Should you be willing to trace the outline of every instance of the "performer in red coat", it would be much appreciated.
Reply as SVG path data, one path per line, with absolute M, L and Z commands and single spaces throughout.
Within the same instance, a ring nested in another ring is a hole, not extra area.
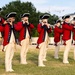
M 55 51 L 54 58 L 56 59 L 60 58 L 58 56 L 58 54 L 60 47 L 60 38 L 62 33 L 62 29 L 60 28 L 61 22 L 60 20 L 57 20 L 54 30 L 54 37 L 55 47 Z
M 23 13 L 25 14 L 21 15 L 21 21 L 19 22 L 15 25 L 15 29 L 20 32 L 20 36 L 19 39 L 21 43 L 21 53 L 20 51 L 21 64 L 27 64 L 26 57 L 28 51 L 30 39 L 31 39 L 31 31 L 34 27 L 34 25 L 30 23 L 29 24 L 28 18 L 29 20 L 29 15 L 31 14 L 28 13 Z
M 73 40 L 75 46 L 75 28 L 73 28 Z M 74 23 L 72 23 L 75 27 L 75 17 L 74 17 L 72 22 Z
M 73 40 L 75 41 L 75 27 L 73 30 Z M 75 46 L 75 42 L 74 43 Z
M 16 12 L 12 12 L 6 15 L 7 19 L 7 22 L 4 26 L 0 25 L 0 31 L 3 31 L 4 33 L 4 38 L 3 36 L 4 42 L 3 43 L 5 54 L 5 68 L 7 72 L 11 72 L 15 70 L 12 69 L 12 61 L 14 53 L 14 52 L 13 48 L 14 50 L 15 37 L 14 26 L 13 22 L 15 21 Z
M 64 42 L 65 48 L 63 58 L 63 63 L 69 63 L 68 59 L 68 55 L 71 45 L 72 40 L 71 37 L 71 32 L 73 29 L 74 28 L 73 25 L 72 25 L 68 22 L 70 22 L 70 16 L 69 15 L 64 17 L 64 22 L 62 26 L 63 32 L 63 37 L 62 38 Z
M 37 44 L 39 44 L 45 41 L 45 39 L 46 31 L 45 31 L 46 29 L 48 34 L 49 33 L 51 32 L 51 28 L 47 28 L 50 26 L 47 27 L 47 25 L 43 25 L 47 22 L 41 22 L 43 23 L 39 23 L 37 27 L 37 30 L 39 34 L 39 38 L 38 39 Z
M 44 56 L 46 56 L 46 52 L 49 39 L 49 36 L 48 35 L 51 31 L 50 24 L 48 22 L 49 15 L 48 14 L 44 14 L 46 15 L 43 15 L 41 19 L 42 19 L 42 22 L 38 24 L 37 28 L 37 32 L 38 30 L 39 36 L 37 42 L 37 48 L 38 46 L 40 50 L 38 60 L 38 66 L 40 66 L 44 67 L 45 65 L 44 66 L 43 62 L 45 58 Z
M 73 28 L 72 32 L 73 30 L 73 40 L 72 38 L 73 41 L 74 46 L 75 44 L 75 28 Z M 72 23 L 74 27 L 75 25 L 75 17 L 74 16 Z M 74 61 L 75 59 L 75 46 L 74 48 Z

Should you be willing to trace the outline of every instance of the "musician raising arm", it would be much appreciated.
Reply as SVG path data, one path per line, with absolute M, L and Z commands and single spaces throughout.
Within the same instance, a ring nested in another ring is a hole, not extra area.
M 3 36 L 4 40 L 3 44 L 4 48 L 3 51 L 5 51 L 5 68 L 6 72 L 10 72 L 14 71 L 12 68 L 12 61 L 14 53 L 14 49 L 15 39 L 14 27 L 14 23 L 16 14 L 16 12 L 12 12 L 6 15 L 7 21 L 5 25 L 4 26 L 0 25 L 0 31 L 3 31 L 4 33 L 4 38 Z
M 37 41 L 37 48 L 39 48 L 40 49 L 38 59 L 38 66 L 40 66 L 44 67 L 45 65 L 44 66 L 43 61 L 46 61 L 46 55 L 47 49 L 49 38 L 48 34 L 51 32 L 50 24 L 48 22 L 49 15 L 47 14 L 44 15 L 40 18 L 42 19 L 41 23 L 38 24 L 37 28 L 38 34 L 39 32 L 39 37 Z
M 30 13 L 29 15 L 29 13 L 25 13 L 21 15 L 21 21 L 16 24 L 15 25 L 15 29 L 20 32 L 19 41 L 21 42 L 21 46 L 20 59 L 21 59 L 20 63 L 23 64 L 27 64 L 26 57 L 29 47 L 29 43 L 31 38 L 31 31 L 34 27 L 34 25 L 28 22 L 30 21 L 28 20 L 29 18 Z
M 54 57 L 55 59 L 59 59 L 58 54 L 60 47 L 60 38 L 62 33 L 62 29 L 60 28 L 61 22 L 60 20 L 57 20 L 54 30 L 54 36 L 55 48 L 55 52 Z
M 64 17 L 64 23 L 62 25 L 63 35 L 62 39 L 64 42 L 65 48 L 63 56 L 63 63 L 69 63 L 68 59 L 68 55 L 70 50 L 72 40 L 71 37 L 71 31 L 72 31 L 74 27 L 71 23 L 70 25 L 70 16 L 68 15 Z

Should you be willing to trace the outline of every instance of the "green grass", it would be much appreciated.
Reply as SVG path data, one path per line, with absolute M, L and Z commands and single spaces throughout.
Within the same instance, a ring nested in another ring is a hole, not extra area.
M 71 50 L 69 54 L 69 58 L 70 64 L 63 64 L 62 61 L 63 55 L 63 51 L 60 51 L 59 56 L 60 58 L 57 60 L 53 58 L 54 52 L 55 51 L 50 49 L 48 50 L 47 59 L 49 61 L 47 61 L 43 63 L 47 66 L 45 67 L 39 67 L 37 66 L 38 60 L 37 62 L 38 58 L 38 54 L 39 50 L 33 49 L 34 50 L 30 49 L 28 53 L 27 58 L 28 64 L 26 65 L 21 65 L 19 61 L 20 61 L 20 59 L 19 52 L 20 54 L 19 50 L 16 51 L 14 56 L 13 63 L 13 69 L 16 71 L 12 73 L 6 73 L 4 67 L 4 53 L 2 52 L 0 52 L 0 75 L 75 75 L 75 61 L 73 59 L 73 50 Z

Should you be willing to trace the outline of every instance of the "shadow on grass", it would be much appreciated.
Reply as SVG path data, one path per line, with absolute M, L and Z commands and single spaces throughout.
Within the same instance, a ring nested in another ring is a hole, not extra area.
M 54 55 L 51 54 L 54 54 L 52 50 L 52 52 L 47 54 L 48 61 L 52 61 L 50 60 L 55 61 L 57 61 L 62 62 L 63 58 L 63 56 L 60 51 L 59 55 L 60 53 L 59 58 L 60 59 L 56 59 L 55 60 Z
M 28 60 L 36 65 L 38 64 L 38 54 L 32 53 L 29 52 L 28 55 L 27 61 Z

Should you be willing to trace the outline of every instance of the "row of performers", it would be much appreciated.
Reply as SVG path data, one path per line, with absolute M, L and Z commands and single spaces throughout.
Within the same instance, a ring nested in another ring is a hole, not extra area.
M 34 27 L 34 25 L 30 23 L 29 24 L 28 18 L 29 20 L 29 16 L 30 14 L 29 13 L 25 13 L 21 15 L 21 21 L 15 24 L 14 23 L 16 14 L 17 14 L 16 12 L 12 12 L 6 15 L 7 19 L 5 22 L 4 19 L 0 17 L 0 32 L 3 32 L 4 33 L 3 40 L 4 38 L 3 44 L 4 48 L 3 51 L 5 51 L 5 69 L 7 72 L 11 72 L 15 70 L 12 69 L 12 61 L 14 54 L 15 37 L 16 33 L 15 35 L 15 31 L 19 31 L 20 35 L 19 34 L 19 39 L 21 47 L 20 58 L 20 63 L 23 64 L 27 64 L 26 57 L 28 51 L 30 39 L 31 37 L 31 31 Z M 54 29 L 54 40 L 56 48 L 55 49 L 55 53 L 54 58 L 58 59 L 58 57 L 59 59 L 58 54 L 60 43 L 60 37 L 62 33 L 63 37 L 62 35 L 63 44 L 65 45 L 65 48 L 63 58 L 63 63 L 69 63 L 68 59 L 68 55 L 71 45 L 71 40 L 72 42 L 71 36 L 71 32 L 74 32 L 74 36 L 73 36 L 74 38 L 73 39 L 75 40 L 75 17 L 71 25 L 69 22 L 70 18 L 69 14 L 68 16 L 64 16 L 63 21 L 64 19 L 63 25 L 62 23 L 62 28 L 60 28 L 61 22 L 60 20 L 57 21 Z M 49 15 L 47 14 L 45 14 L 40 17 L 41 18 L 41 22 L 39 23 L 37 27 L 37 32 L 38 30 L 39 36 L 37 42 L 37 47 L 35 47 L 40 49 L 39 51 L 38 62 L 38 66 L 45 67 L 44 63 L 42 62 L 45 61 L 46 61 L 46 55 L 48 47 L 48 44 L 49 38 L 48 34 L 51 33 L 52 28 L 51 28 L 49 23 L 48 22 Z

